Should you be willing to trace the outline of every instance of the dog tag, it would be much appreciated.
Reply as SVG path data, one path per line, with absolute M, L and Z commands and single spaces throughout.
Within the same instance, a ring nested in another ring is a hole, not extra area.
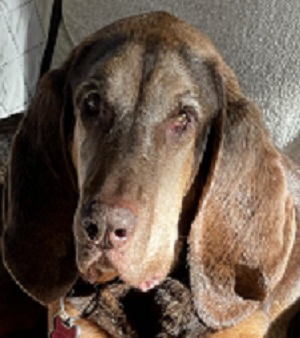
M 50 335 L 50 338 L 78 338 L 79 336 L 79 327 L 75 325 L 72 325 L 67 319 L 66 321 L 62 319 L 58 314 L 54 318 L 54 328 Z

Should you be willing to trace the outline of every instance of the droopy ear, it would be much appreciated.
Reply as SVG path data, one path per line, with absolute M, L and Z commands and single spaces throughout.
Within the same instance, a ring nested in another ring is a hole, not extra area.
M 191 285 L 195 304 L 200 318 L 211 328 L 218 329 L 234 325 L 253 312 L 275 287 L 283 275 L 293 244 L 295 233 L 295 226 L 292 202 L 288 192 L 279 154 L 272 144 L 263 124 L 260 112 L 256 106 L 239 92 L 237 85 L 234 81 L 230 88 L 226 88 L 227 106 L 222 111 L 214 128 L 220 130 L 214 151 L 206 185 L 199 203 L 198 211 L 190 231 L 190 271 Z M 217 136 L 212 131 L 211 135 Z M 228 78 L 223 82 L 231 80 Z
M 66 72 L 64 68 L 50 72 L 43 77 L 39 85 L 37 93 L 17 132 L 13 143 L 6 184 L 5 192 L 3 251 L 5 264 L 13 277 L 20 286 L 35 299 L 42 303 L 48 303 L 66 293 L 76 278 L 75 251 L 72 230 L 73 216 L 76 205 L 76 190 L 71 180 L 72 173 L 68 168 L 66 145 L 64 142 L 62 121 L 64 117 L 64 91 Z

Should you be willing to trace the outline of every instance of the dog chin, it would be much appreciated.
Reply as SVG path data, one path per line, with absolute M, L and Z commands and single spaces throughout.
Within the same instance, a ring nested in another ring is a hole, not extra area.
M 129 285 L 131 285 L 136 288 L 143 292 L 149 291 L 154 288 L 161 283 L 164 279 L 161 274 L 155 274 L 152 278 L 146 279 L 144 281 L 137 283 L 132 283 L 130 277 L 126 274 L 120 274 L 117 270 L 112 267 L 108 268 L 109 267 L 103 268 L 98 262 L 94 262 L 83 270 L 81 268 L 81 277 L 86 281 L 91 284 L 103 284 L 113 280 L 118 277 L 122 280 Z
M 165 269 L 166 271 L 161 270 L 157 271 L 148 271 L 151 269 L 143 269 L 143 264 L 138 265 L 130 262 L 130 260 L 125 258 L 123 254 L 119 252 L 110 252 L 108 257 L 114 267 L 118 272 L 119 278 L 129 285 L 143 292 L 147 292 L 154 288 L 158 285 L 165 280 L 169 270 Z
M 126 284 L 143 292 L 146 292 L 154 288 L 162 282 L 167 276 L 169 270 L 165 265 L 165 269 L 160 265 L 161 269 L 157 271 L 141 264 L 136 264 L 136 262 L 131 262 L 130 257 L 128 257 L 124 251 L 118 250 L 111 250 L 108 252 L 104 252 L 94 247 L 85 247 L 78 250 L 79 255 L 77 257 L 77 264 L 81 277 L 90 284 L 97 284 L 106 283 L 118 277 Z

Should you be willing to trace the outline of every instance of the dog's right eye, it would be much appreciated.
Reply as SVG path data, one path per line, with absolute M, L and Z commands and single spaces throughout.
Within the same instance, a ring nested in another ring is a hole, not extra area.
M 85 114 L 89 116 L 93 116 L 98 115 L 101 109 L 101 101 L 99 93 L 93 92 L 91 93 L 90 93 L 84 98 L 83 103 L 83 109 Z
M 102 99 L 98 92 L 91 92 L 83 98 L 81 105 L 81 112 L 82 120 L 88 124 L 92 123 L 95 127 L 100 128 L 104 132 L 108 132 L 111 128 L 113 124 L 114 120 L 114 111 L 110 105 Z

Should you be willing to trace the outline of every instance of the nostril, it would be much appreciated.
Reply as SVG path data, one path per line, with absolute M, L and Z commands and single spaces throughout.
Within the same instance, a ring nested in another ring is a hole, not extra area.
M 114 232 L 115 238 L 118 240 L 126 240 L 127 236 L 127 232 L 126 229 L 123 229 L 119 228 L 121 229 L 116 229 Z
M 98 233 L 98 228 L 97 224 L 90 222 L 86 223 L 84 223 L 84 228 L 89 238 L 89 239 L 93 240 L 97 237 Z

